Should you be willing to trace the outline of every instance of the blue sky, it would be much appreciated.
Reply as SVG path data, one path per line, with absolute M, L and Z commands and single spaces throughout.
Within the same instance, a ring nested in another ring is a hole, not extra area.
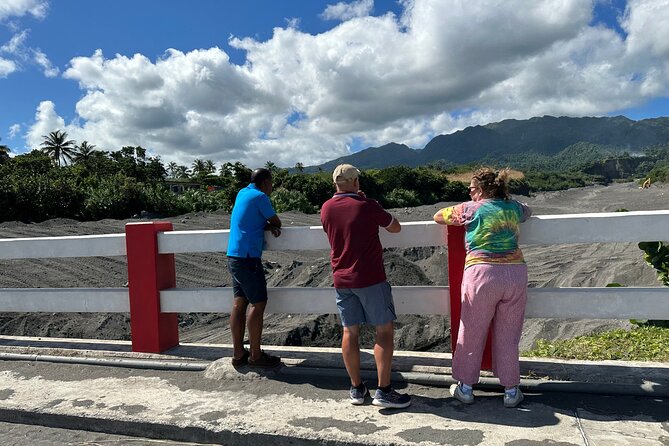
M 86 140 L 104 150 L 116 150 L 125 145 L 141 145 L 162 159 L 190 165 L 194 158 L 244 162 L 253 166 L 271 160 L 282 166 L 319 163 L 366 147 L 398 142 L 420 150 L 434 135 L 509 118 L 523 119 L 544 115 L 590 116 L 625 115 L 634 120 L 669 115 L 669 0 L 536 0 L 529 6 L 522 0 L 497 1 L 421 0 L 361 0 L 346 2 L 311 0 L 180 1 L 176 0 L 1 0 L 0 5 L 0 140 L 18 154 L 38 146 L 42 135 L 61 128 L 79 142 Z

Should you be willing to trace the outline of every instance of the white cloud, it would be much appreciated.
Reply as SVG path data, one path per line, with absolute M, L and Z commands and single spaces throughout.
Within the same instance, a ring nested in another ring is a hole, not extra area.
M 11 72 L 18 70 L 18 63 L 29 64 L 35 64 L 41 68 L 45 76 L 51 78 L 58 76 L 60 70 L 52 64 L 47 55 L 38 48 L 31 48 L 26 43 L 29 36 L 29 30 L 22 30 L 15 33 L 9 41 L 0 47 L 0 52 L 11 56 L 14 60 L 7 60 L 13 64 L 13 69 Z M 2 71 L 0 67 L 0 78 Z
M 53 131 L 64 129 L 65 125 L 63 118 L 57 115 L 54 102 L 49 101 L 43 101 L 38 106 L 35 117 L 35 124 L 30 127 L 26 136 L 26 140 L 30 143 L 30 147 L 36 150 L 44 139 L 43 136 L 48 134 Z
M 187 52 L 169 50 L 155 62 L 140 54 L 107 58 L 99 51 L 89 57 L 73 58 L 63 76 L 78 82 L 85 94 L 76 107 L 78 119 L 65 125 L 50 103 L 42 103 L 27 139 L 31 147 L 41 142 L 40 136 L 63 126 L 73 140 L 86 140 L 108 150 L 128 145 L 141 145 L 166 160 L 189 164 L 197 157 L 218 162 L 239 161 L 256 167 L 270 160 L 283 166 L 320 163 L 346 154 L 352 141 L 363 141 L 365 145 L 381 145 L 393 141 L 421 149 L 432 136 L 474 125 L 509 118 L 523 119 L 542 114 L 578 116 L 599 115 L 641 104 L 657 96 L 669 96 L 669 13 L 668 0 L 630 0 L 621 25 L 628 34 L 626 39 L 602 25 L 591 26 L 593 2 L 578 0 L 451 1 L 446 7 L 442 0 L 403 0 L 404 13 L 399 17 L 389 14 L 379 17 L 368 16 L 369 8 L 322 34 L 311 35 L 292 27 L 275 29 L 270 40 L 232 39 L 230 45 L 247 53 L 244 66 L 232 64 L 225 52 L 217 48 Z
M 10 54 L 18 54 L 22 52 L 25 45 L 24 43 L 28 36 L 28 30 L 23 30 L 14 34 L 10 40 L 10 41 L 0 47 L 0 51 Z
M 287 27 L 297 29 L 299 29 L 300 23 L 300 19 L 298 18 L 288 18 L 286 19 Z
M 52 78 L 57 76 L 61 72 L 58 68 L 53 66 L 51 62 L 48 58 L 45 53 L 38 49 L 32 50 L 33 54 L 34 60 L 39 66 L 43 68 L 43 72 L 46 77 Z
M 648 52 L 655 56 L 660 57 L 669 58 L 669 0 L 630 0 L 625 12 L 625 16 L 622 25 L 625 30 L 629 35 L 627 40 L 628 44 L 628 49 L 630 53 L 641 53 Z
M 0 78 L 4 78 L 15 71 L 17 69 L 16 65 L 13 61 L 5 59 L 1 57 L 0 58 Z
M 0 3 L 0 21 L 2 21 L 12 17 L 20 17 L 28 14 L 38 18 L 44 18 L 48 10 L 48 1 L 44 0 L 3 0 Z
M 359 0 L 348 3 L 346 2 L 340 2 L 333 5 L 328 5 L 321 15 L 324 20 L 339 20 L 344 21 L 358 17 L 363 17 L 369 15 L 373 8 L 374 4 L 374 0 Z
M 13 138 L 18 135 L 21 129 L 21 125 L 19 124 L 14 124 L 9 127 L 9 131 L 8 133 L 10 138 Z

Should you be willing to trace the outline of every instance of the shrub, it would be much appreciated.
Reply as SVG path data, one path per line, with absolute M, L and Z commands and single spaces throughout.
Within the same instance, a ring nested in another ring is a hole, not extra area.
M 188 190 L 178 196 L 179 207 L 182 211 L 180 212 L 211 212 L 220 209 L 230 210 L 232 206 L 227 193 L 225 190 L 213 192 L 209 192 L 202 190 Z
M 573 339 L 552 341 L 542 340 L 537 341 L 535 348 L 527 352 L 523 352 L 523 356 L 553 357 L 558 358 L 584 360 L 616 360 L 639 361 L 669 361 L 669 330 L 660 327 L 648 326 L 643 326 L 630 330 L 620 329 L 589 336 L 581 336 Z
M 144 206 L 141 187 L 134 178 L 130 178 L 120 174 L 111 177 L 102 179 L 99 183 L 88 190 L 84 201 L 82 215 L 87 219 L 97 220 L 104 218 L 115 218 L 120 219 L 129 217 L 144 210 Z
M 293 191 L 283 188 L 276 188 L 271 196 L 271 201 L 274 208 L 277 213 L 285 212 L 293 210 L 302 212 L 308 214 L 312 214 L 317 212 L 318 207 L 311 204 L 304 193 L 297 191 Z
M 385 206 L 391 208 L 408 207 L 412 207 L 420 205 L 421 203 L 416 192 L 412 190 L 409 190 L 401 188 L 396 188 L 382 198 Z

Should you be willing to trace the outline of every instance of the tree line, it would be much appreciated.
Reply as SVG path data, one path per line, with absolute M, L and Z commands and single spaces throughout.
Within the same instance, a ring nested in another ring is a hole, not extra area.
M 170 162 L 166 165 L 157 157 L 147 156 L 146 150 L 139 146 L 126 146 L 116 151 L 105 151 L 86 141 L 79 143 L 69 138 L 66 132 L 58 130 L 45 135 L 40 149 L 11 157 L 9 147 L 0 144 L 0 221 L 37 222 L 53 218 L 70 218 L 79 220 L 126 219 L 143 211 L 166 217 L 192 212 L 223 210 L 230 212 L 238 190 L 250 183 L 251 169 L 240 162 L 226 162 L 217 166 L 213 161 L 196 159 L 189 167 Z M 363 170 L 360 179 L 361 187 L 369 197 L 376 199 L 386 208 L 409 207 L 446 201 L 454 202 L 468 199 L 467 183 L 447 179 L 452 173 L 474 169 L 476 165 L 458 166 L 445 166 L 437 164 L 413 168 L 404 166 Z M 274 190 L 271 199 L 278 213 L 293 210 L 314 214 L 334 192 L 331 172 L 303 173 L 303 166 L 300 162 L 291 170 L 280 168 L 269 160 L 264 166 L 273 172 Z M 512 193 L 528 194 L 535 191 L 563 189 L 608 181 L 605 177 L 574 168 L 556 171 L 531 169 L 525 172 L 525 178 L 511 181 Z M 655 149 L 644 162 L 644 169 L 665 172 L 665 166 L 669 166 L 669 147 Z M 186 182 L 192 187 L 181 193 L 173 193 L 168 186 Z

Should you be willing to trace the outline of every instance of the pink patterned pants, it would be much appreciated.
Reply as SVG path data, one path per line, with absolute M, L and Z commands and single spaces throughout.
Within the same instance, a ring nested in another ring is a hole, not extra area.
M 476 264 L 465 269 L 462 285 L 462 301 L 461 316 L 456 349 L 453 356 L 452 373 L 453 378 L 471 386 L 478 382 L 482 357 L 489 330 L 492 326 L 492 362 L 493 372 L 499 379 L 501 384 L 506 388 L 518 385 L 520 381 L 519 360 L 519 344 L 524 318 L 527 295 L 527 264 Z

